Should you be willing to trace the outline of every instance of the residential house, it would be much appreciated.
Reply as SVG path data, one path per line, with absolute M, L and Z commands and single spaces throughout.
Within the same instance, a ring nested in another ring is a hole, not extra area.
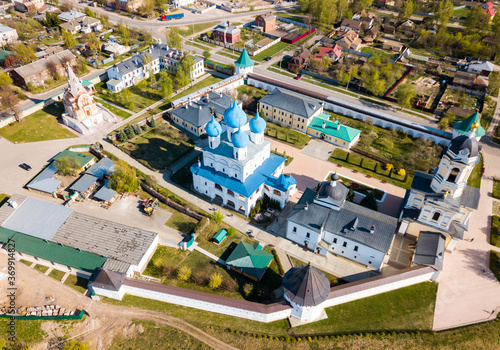
M 366 31 L 364 36 L 362 39 L 364 42 L 369 43 L 373 42 L 375 39 L 378 33 L 378 28 L 374 26 L 371 27 L 371 28 Z
M 478 94 L 483 92 L 487 89 L 489 82 L 487 77 L 477 75 L 473 73 L 463 72 L 456 72 L 455 76 L 454 76 L 452 84 L 454 89 L 463 90 L 469 93 L 474 94 Z
M 362 41 L 358 36 L 356 32 L 352 30 L 347 30 L 349 31 L 340 32 L 337 37 L 335 43 L 343 48 L 347 49 L 358 50 L 360 48 Z
M 223 22 L 219 24 L 214 28 L 213 33 L 213 40 L 225 43 L 233 44 L 239 41 L 241 32 L 240 29 L 232 25 L 231 26 L 228 20 L 227 22 Z
M 325 55 L 326 56 L 333 62 L 337 62 L 341 57 L 342 47 L 336 44 L 332 47 L 323 47 L 325 46 L 320 47 L 320 49 L 319 53 L 314 56 L 318 59 L 322 59 Z
M 359 20 L 363 17 L 370 17 L 370 16 L 367 11 L 363 9 L 364 10 L 359 11 L 352 16 L 352 20 Z
M 496 65 L 491 62 L 487 61 L 472 61 L 474 62 L 469 62 L 466 66 L 466 70 L 470 73 L 478 74 L 484 76 L 488 76 L 492 73 L 491 72 L 495 71 L 495 66 Z
M 329 253 L 337 255 L 374 269 L 380 270 L 387 258 L 392 241 L 398 225 L 398 219 L 364 207 L 353 202 L 346 201 L 346 197 L 349 191 L 342 183 L 335 173 L 328 181 L 324 181 L 319 185 L 317 191 L 307 188 L 304 193 L 287 218 L 286 238 L 318 254 L 325 256 Z
M 385 24 L 383 25 L 382 26 L 382 31 L 387 34 L 391 34 L 394 35 L 396 31 L 395 27 Z
M 307 129 L 313 118 L 323 113 L 323 105 L 316 101 L 302 97 L 302 96 L 276 88 L 260 99 L 258 109 L 263 117 L 277 124 L 306 133 Z
M 175 75 L 178 66 L 184 56 L 183 52 L 158 42 L 155 46 L 153 46 L 146 51 L 135 55 L 127 60 L 118 63 L 111 67 L 107 71 L 108 77 L 107 88 L 114 92 L 118 92 L 125 88 L 132 86 L 136 84 L 143 79 L 149 77 L 150 71 L 155 74 L 164 69 Z M 204 67 L 202 58 L 194 56 L 194 64 L 191 71 L 191 79 L 194 79 L 204 74 Z M 151 54 L 152 58 L 150 69 L 144 70 L 143 63 L 145 53 Z
M 85 14 L 78 11 L 70 10 L 71 11 L 64 12 L 58 15 L 58 18 L 63 22 L 70 22 L 71 20 L 82 19 L 87 16 Z
M 0 24 L 0 45 L 4 45 L 8 43 L 14 42 L 18 40 L 18 34 L 16 30 L 3 24 Z
M 303 48 L 293 56 L 291 58 L 288 63 L 288 69 L 291 71 L 299 70 L 303 68 L 309 62 L 312 57 L 312 56 L 311 52 L 307 49 Z
M 372 27 L 374 23 L 374 19 L 370 17 L 362 17 L 360 18 L 361 24 L 361 28 L 362 30 L 366 30 Z
M 130 46 L 124 46 L 115 42 L 108 42 L 103 45 L 103 49 L 102 50 L 111 54 L 115 54 L 115 57 L 123 54 L 129 51 L 130 50 Z
M 413 21 L 409 20 L 408 20 L 404 22 L 396 28 L 396 31 L 408 37 L 414 37 L 415 33 L 416 34 L 414 30 L 415 29 L 415 25 Z
M 169 114 L 173 122 L 190 132 L 198 136 L 205 134 L 205 129 L 206 125 L 212 118 L 212 114 L 215 113 L 215 117 L 219 120 L 222 120 L 224 112 L 227 109 L 231 106 L 231 97 L 221 92 L 215 92 L 211 91 L 197 101 L 189 101 L 183 105 L 171 110 Z M 242 103 L 238 101 L 237 103 L 240 108 L 242 107 Z
M 12 0 L 14 7 L 17 11 L 24 12 L 33 11 L 37 11 L 43 7 L 44 5 L 44 0 Z
M 61 52 L 48 57 L 17 68 L 11 71 L 11 75 L 16 85 L 22 86 L 26 86 L 31 83 L 33 87 L 42 86 L 46 80 L 50 78 L 53 79 L 55 72 L 59 76 L 64 76 L 66 71 L 66 62 L 69 62 L 71 66 L 76 66 L 76 58 L 68 49 Z
M 383 49 L 392 51 L 399 52 L 403 49 L 404 45 L 402 43 L 390 40 L 384 40 L 383 43 Z
M 316 117 L 313 117 L 307 129 L 307 134 L 343 148 L 349 149 L 356 144 L 360 137 L 361 132 L 357 129 L 341 124 L 339 121 L 330 121 L 330 114 L 326 113 L 322 113 Z
M 352 30 L 357 33 L 360 32 L 362 23 L 361 21 L 349 19 L 344 19 L 341 24 L 340 26 L 340 30 L 345 31 Z
M 143 4 L 143 0 L 116 0 L 115 2 L 115 6 L 117 10 L 125 11 L 129 11 L 130 10 L 134 12 L 136 12 L 140 6 L 141 7 Z
M 496 12 L 494 8 L 494 4 L 492 2 L 488 2 L 484 4 L 479 5 L 483 8 L 484 12 L 490 16 L 490 20 L 492 20 L 496 14 Z
M 19 56 L 15 55 L 13 52 L 4 50 L 0 50 L 0 66 L 4 68 L 10 67 L 18 64 L 20 59 Z
M 66 31 L 74 35 L 81 31 L 82 27 L 78 20 L 74 19 L 70 20 L 71 21 L 61 23 L 59 26 L 61 29 Z
M 271 263 L 273 259 L 273 254 L 263 251 L 262 248 L 258 242 L 256 242 L 252 245 L 246 243 L 241 240 L 227 259 L 226 263 L 229 268 L 234 271 L 240 273 L 246 277 L 256 282 L 260 281 L 264 275 L 268 267 Z
M 101 31 L 103 27 L 100 20 L 96 18 L 88 17 L 84 17 L 80 22 L 82 27 L 81 31 L 84 33 L 89 33 L 93 31 Z
M 276 16 L 271 12 L 269 12 L 262 15 L 257 16 L 255 20 L 255 23 L 258 28 L 262 28 L 262 32 L 266 33 L 275 29 L 276 27 Z

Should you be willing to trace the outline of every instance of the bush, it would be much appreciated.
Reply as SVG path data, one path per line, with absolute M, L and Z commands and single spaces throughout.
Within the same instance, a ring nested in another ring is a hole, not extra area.
M 232 237 L 236 235 L 236 229 L 232 227 L 231 227 L 227 229 L 227 235 L 228 237 Z
M 157 127 L 157 125 L 156 121 L 153 117 L 151 118 L 149 123 L 151 128 L 153 128 Z
M 222 283 L 222 277 L 220 273 L 216 272 L 214 272 L 211 276 L 209 283 L 209 287 L 214 290 L 220 287 Z
M 192 272 L 190 268 L 186 266 L 182 266 L 177 272 L 177 277 L 178 275 L 179 280 L 183 281 L 187 281 L 190 277 Z
M 194 232 L 197 233 L 202 231 L 209 223 L 209 219 L 205 217 L 203 217 L 196 225 L 194 228 Z
M 125 142 L 129 139 L 128 138 L 126 134 L 123 130 L 120 130 L 117 136 L 118 141 L 121 142 Z
M 272 254 L 273 254 L 277 264 L 280 275 L 282 276 L 286 273 L 285 272 L 284 270 L 278 254 L 277 255 L 277 251 L 273 248 L 272 250 Z
M 397 174 L 401 176 L 405 176 L 406 174 L 406 173 L 405 169 L 402 168 L 398 170 Z
M 171 265 L 167 264 L 163 266 L 162 271 L 162 276 L 169 278 L 172 278 L 175 274 L 175 267 Z
M 247 283 L 243 286 L 243 291 L 246 296 L 248 297 L 252 292 L 254 288 L 253 284 Z
M 222 221 L 224 217 L 220 210 L 215 211 L 217 212 L 213 212 L 212 217 L 212 219 L 215 223 L 220 224 Z
M 206 281 L 207 278 L 204 272 L 202 271 L 198 271 L 200 272 L 196 272 L 191 276 L 191 280 L 196 284 L 200 285 L 204 285 Z
M 149 127 L 147 123 L 144 123 L 143 127 L 142 125 L 142 128 L 144 132 L 148 132 L 149 131 Z
M 229 292 L 235 292 L 238 288 L 238 284 L 236 280 L 237 279 L 226 279 L 225 281 L 224 279 L 223 285 L 224 289 Z

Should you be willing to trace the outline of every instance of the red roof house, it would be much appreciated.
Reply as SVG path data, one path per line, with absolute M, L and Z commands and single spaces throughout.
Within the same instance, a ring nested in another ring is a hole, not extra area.
M 335 61 L 339 60 L 341 56 L 342 47 L 336 44 L 335 43 L 334 47 L 321 47 L 319 53 L 316 54 L 316 58 L 319 59 L 323 58 L 325 55 L 330 56 L 328 57 L 334 61 Z
M 494 8 L 494 4 L 492 2 L 488 2 L 488 3 L 481 5 L 481 6 L 488 15 L 492 18 L 495 16 L 496 12 Z

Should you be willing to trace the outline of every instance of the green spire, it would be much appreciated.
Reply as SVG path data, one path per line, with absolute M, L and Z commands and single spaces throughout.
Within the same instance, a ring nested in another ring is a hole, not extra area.
M 481 137 L 485 135 L 485 131 L 483 127 L 481 126 L 479 113 L 477 110 L 476 112 L 467 118 L 462 121 L 454 123 L 453 128 L 456 131 L 461 134 L 465 135 L 470 131 L 474 124 L 478 126 L 475 132 L 475 136 L 477 137 Z
M 235 65 L 239 67 L 249 67 L 254 66 L 254 63 L 250 58 L 245 48 L 244 48 L 240 56 L 236 62 L 235 60 Z

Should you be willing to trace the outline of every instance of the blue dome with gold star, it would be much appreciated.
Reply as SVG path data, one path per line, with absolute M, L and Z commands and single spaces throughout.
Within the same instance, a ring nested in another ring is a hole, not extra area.
M 212 120 L 206 124 L 205 130 L 208 136 L 211 137 L 216 137 L 220 136 L 222 132 L 222 128 L 219 122 L 217 121 L 216 121 L 214 116 L 212 116 Z
M 262 118 L 260 117 L 258 111 L 254 118 L 251 119 L 249 123 L 250 131 L 254 133 L 263 133 L 266 127 L 266 121 Z
M 234 128 L 238 128 L 241 126 L 245 125 L 247 122 L 247 116 L 243 110 L 239 107 L 238 106 L 236 102 L 234 101 L 231 105 L 224 113 L 224 120 L 226 124 L 230 127 Z
M 234 146 L 238 148 L 243 148 L 247 146 L 249 142 L 249 137 L 247 133 L 246 133 L 240 128 L 239 130 L 232 135 L 231 140 Z

